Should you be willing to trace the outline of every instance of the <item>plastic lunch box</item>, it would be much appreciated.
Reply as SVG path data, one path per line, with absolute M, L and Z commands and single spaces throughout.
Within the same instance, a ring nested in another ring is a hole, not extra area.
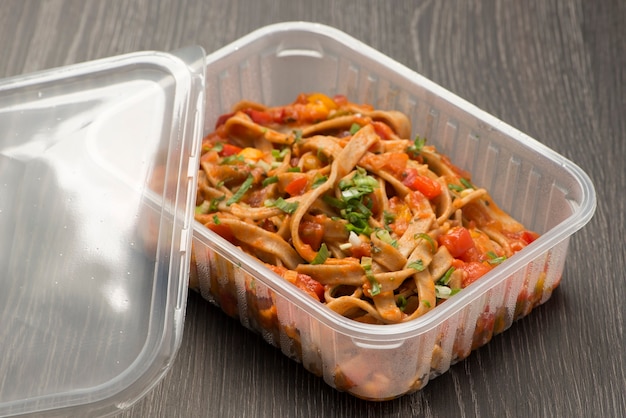
M 385 400 L 415 391 L 546 300 L 561 280 L 569 239 L 592 218 L 596 203 L 592 182 L 574 163 L 419 75 L 336 29 L 314 23 L 292 22 L 266 26 L 205 57 L 201 47 L 171 53 L 141 52 L 0 81 L 0 123 L 8 133 L 0 139 L 0 264 L 7 273 L 0 277 L 0 401 L 0 416 L 35 412 L 57 414 L 108 414 L 125 408 L 149 390 L 169 368 L 181 340 L 188 280 L 207 298 L 334 387 L 364 399 Z M 330 311 L 192 219 L 199 146 L 202 135 L 212 130 L 217 117 L 243 98 L 274 105 L 290 103 L 298 93 L 310 91 L 347 95 L 350 100 L 408 113 L 415 131 L 473 175 L 473 182 L 487 188 L 500 206 L 542 237 L 438 308 L 410 323 L 380 326 L 356 323 Z

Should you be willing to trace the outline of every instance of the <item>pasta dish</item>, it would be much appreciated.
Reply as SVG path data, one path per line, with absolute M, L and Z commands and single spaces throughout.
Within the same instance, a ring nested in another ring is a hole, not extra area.
M 248 101 L 239 102 L 216 122 L 215 130 L 203 139 L 198 181 L 196 219 L 213 231 L 265 264 L 280 276 L 339 314 L 357 321 L 378 324 L 399 323 L 417 318 L 444 302 L 537 238 L 537 234 L 529 230 L 498 207 L 486 190 L 472 183 L 470 174 L 459 168 L 419 136 L 411 138 L 411 121 L 401 112 L 376 109 L 369 105 L 351 103 L 345 96 L 329 97 L 319 93 L 302 94 L 291 104 L 271 107 Z

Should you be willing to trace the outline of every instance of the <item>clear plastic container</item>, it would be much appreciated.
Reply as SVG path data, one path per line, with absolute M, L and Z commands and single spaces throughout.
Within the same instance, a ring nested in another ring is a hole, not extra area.
M 574 164 L 541 144 L 369 47 L 339 31 L 319 24 L 292 22 L 262 28 L 208 56 L 206 71 L 206 91 L 207 103 L 205 132 L 211 131 L 218 116 L 229 111 L 238 100 L 247 99 L 274 106 L 289 103 L 301 92 L 317 91 L 328 95 L 345 94 L 352 102 L 373 104 L 376 108 L 401 110 L 410 116 L 415 134 L 425 137 L 456 164 L 471 172 L 474 183 L 488 189 L 496 202 L 529 228 L 542 234 L 539 239 L 445 303 L 412 322 L 392 325 L 371 325 L 354 322 L 331 311 L 270 271 L 265 267 L 198 223 L 193 228 L 192 286 L 198 286 L 203 296 L 217 304 L 247 327 L 259 333 L 270 343 L 336 388 L 365 399 L 382 400 L 394 398 L 423 388 L 429 380 L 445 371 L 540 304 L 548 300 L 561 279 L 570 237 L 590 220 L 595 210 L 595 192 L 588 176 Z
M 0 247 L 0 416 L 27 414 L 66 416 L 91 416 L 115 413 L 142 396 L 166 372 L 181 341 L 186 301 L 199 145 L 202 133 L 204 101 L 204 51 L 199 46 L 173 53 L 143 52 L 21 76 L 0 81 Z

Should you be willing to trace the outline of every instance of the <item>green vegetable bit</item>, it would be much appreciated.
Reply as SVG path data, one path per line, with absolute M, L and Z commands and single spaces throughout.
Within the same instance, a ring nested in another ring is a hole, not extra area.
M 490 251 L 486 253 L 489 258 L 488 263 L 492 265 L 497 265 L 503 262 L 507 257 L 503 255 L 504 256 L 497 256 L 494 251 Z
M 425 268 L 425 267 L 422 260 L 420 259 L 421 260 L 416 260 L 408 264 L 407 267 L 410 268 L 417 270 L 419 272 L 423 271 Z
M 413 142 L 407 149 L 407 153 L 411 156 L 415 157 L 419 155 L 421 152 L 426 142 L 426 139 L 419 136 L 416 136 Z
M 262 186 L 264 187 L 268 187 L 267 186 L 278 182 L 278 176 L 272 176 L 265 178 L 262 182 Z
M 454 267 L 450 267 L 442 277 L 438 280 L 438 284 L 446 286 L 450 281 L 452 275 L 455 270 L 455 268 Z
M 254 177 L 250 174 L 242 184 L 234 195 L 229 198 L 226 203 L 229 206 L 234 203 L 238 202 L 250 188 L 253 183 Z
M 311 264 L 322 264 L 327 260 L 330 255 L 329 251 L 325 243 L 322 243 L 320 248 L 314 259 L 311 262 Z
M 273 206 L 277 207 L 278 208 L 284 212 L 290 214 L 292 214 L 297 210 L 298 206 L 298 202 L 288 202 L 281 197 L 280 197 L 274 201 Z

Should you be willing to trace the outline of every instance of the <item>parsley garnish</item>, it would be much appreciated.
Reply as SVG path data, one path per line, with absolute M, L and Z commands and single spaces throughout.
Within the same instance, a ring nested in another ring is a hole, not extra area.
M 225 199 L 225 195 L 222 195 L 222 196 L 211 199 L 209 207 L 209 212 L 213 212 L 217 210 L 218 208 L 219 202 L 223 201 Z
M 272 205 L 278 208 L 284 212 L 289 214 L 293 214 L 297 209 L 298 205 L 298 201 L 292 202 L 288 202 L 281 197 L 280 197 L 274 201 Z
M 408 264 L 407 267 L 410 268 L 417 270 L 419 273 L 419 271 L 423 271 L 425 268 L 422 260 L 420 259 L 418 260 L 416 260 Z
M 418 239 L 419 238 L 423 239 L 429 243 L 431 248 L 431 252 L 433 252 L 433 254 L 436 250 L 436 244 L 432 237 L 426 233 L 419 233 L 414 236 L 414 239 Z
M 281 162 L 289 151 L 289 148 L 283 148 L 282 150 L 274 149 L 271 152 L 272 157 L 276 160 Z
M 507 257 L 503 255 L 504 256 L 497 256 L 496 252 L 490 251 L 486 253 L 489 258 L 488 263 L 492 265 L 497 265 L 503 262 Z
M 272 177 L 268 177 L 262 181 L 262 186 L 265 187 L 266 187 L 271 184 L 277 183 L 279 179 L 278 180 L 278 176 L 270 176 Z
M 244 155 L 235 154 L 223 158 L 220 164 L 223 165 L 232 164 L 234 163 L 245 162 Z
M 370 235 L 372 231 L 368 221 L 372 214 L 370 208 L 372 203 L 365 198 L 370 194 L 378 187 L 378 183 L 376 179 L 368 175 L 364 169 L 359 167 L 354 175 L 349 179 L 344 179 L 339 182 L 339 187 L 341 191 L 341 200 L 326 194 L 323 199 L 326 203 L 340 210 L 340 214 L 342 218 L 348 221 L 346 227 L 349 231 L 353 231 L 358 234 Z
M 466 189 L 462 186 L 455 184 L 450 183 L 449 185 L 448 183 L 448 189 L 450 189 L 452 191 L 460 192 Z
M 313 182 L 311 188 L 313 189 L 318 187 L 325 183 L 328 179 L 327 176 L 318 176 L 320 177 L 316 177 Z
M 413 142 L 407 149 L 407 153 L 411 156 L 415 157 L 419 155 L 421 152 L 426 142 L 426 139 L 419 136 L 416 136 Z
M 243 182 L 235 194 L 228 199 L 226 203 L 229 206 L 234 203 L 238 202 L 244 195 L 252 185 L 254 179 L 252 175 L 250 173 L 244 182 Z
M 326 261 L 330 254 L 328 249 L 325 243 L 322 243 L 320 248 L 314 259 L 311 262 L 311 264 L 322 264 Z
M 219 153 L 220 152 L 223 150 L 223 146 L 224 147 L 222 142 L 218 142 L 214 144 L 214 145 L 210 150 L 210 151 L 214 151 Z
M 451 276 L 455 270 L 455 268 L 454 267 L 450 267 L 445 273 L 438 281 L 437 283 L 441 285 L 448 285 L 449 282 L 451 278 Z
M 404 312 L 408 303 L 407 299 L 404 296 L 400 295 L 397 297 L 396 304 L 400 310 L 400 311 Z
M 467 179 L 463 178 L 461 178 L 459 179 L 462 185 L 467 189 L 474 189 L 474 187 L 471 182 Z
M 353 135 L 361 129 L 361 126 L 359 124 L 355 123 L 354 122 L 351 126 L 349 131 L 351 135 Z
M 372 271 L 372 257 L 361 257 L 361 265 L 369 282 L 371 287 L 370 293 L 373 297 L 381 293 L 381 289 L 380 283 L 376 279 Z
M 384 242 L 394 247 L 395 248 L 399 247 L 398 246 L 397 240 L 393 239 L 390 234 L 388 230 L 384 229 L 377 229 L 375 233 L 378 238 Z
M 201 205 L 197 206 L 196 205 L 195 212 L 197 214 L 205 214 L 210 212 L 210 204 L 207 200 L 203 201 Z

